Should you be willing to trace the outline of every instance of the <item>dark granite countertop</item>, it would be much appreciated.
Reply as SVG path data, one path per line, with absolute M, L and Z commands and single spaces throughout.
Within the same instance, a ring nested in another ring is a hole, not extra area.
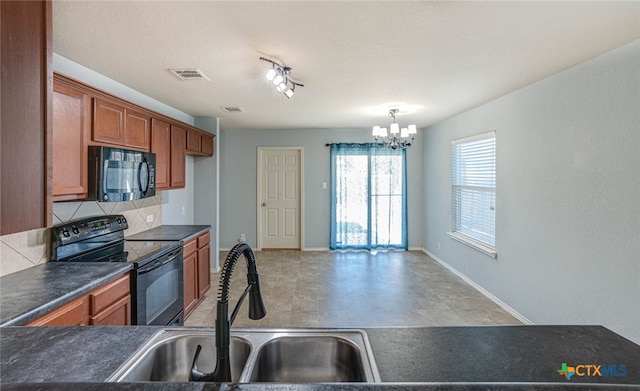
M 601 385 L 640 385 L 640 347 L 603 327 L 597 326 L 482 326 L 466 327 L 366 328 L 382 381 L 389 387 L 394 383 L 400 388 L 477 390 L 482 389 L 535 389 L 575 387 L 578 383 L 596 389 Z M 162 327 L 129 326 L 125 327 L 10 327 L 0 328 L 0 368 L 2 387 L 9 383 L 49 383 L 53 382 L 88 383 L 101 383 L 108 377 L 132 354 Z M 568 381 L 558 373 L 563 363 L 570 366 L 589 365 L 616 366 L 619 375 L 624 364 L 624 376 L 574 376 Z M 331 388 L 331 386 L 304 385 L 295 387 L 312 390 Z M 275 385 L 263 385 L 257 388 L 246 384 L 245 389 L 275 389 Z M 182 385 L 188 389 L 218 389 L 195 385 Z M 178 386 L 166 384 L 144 385 L 171 389 Z M 375 387 L 371 385 L 349 385 L 348 388 L 361 389 Z M 129 389 L 124 383 L 120 389 Z M 462 388 L 450 388 L 453 384 Z
M 211 229 L 211 225 L 161 225 L 161 226 L 148 230 L 126 237 L 125 240 L 142 241 L 187 241 L 203 233 L 207 230 Z
M 64 304 L 89 292 L 95 288 L 114 279 L 131 269 L 132 265 L 126 262 L 118 263 L 85 263 L 50 262 L 0 277 L 0 326 L 22 325 Z

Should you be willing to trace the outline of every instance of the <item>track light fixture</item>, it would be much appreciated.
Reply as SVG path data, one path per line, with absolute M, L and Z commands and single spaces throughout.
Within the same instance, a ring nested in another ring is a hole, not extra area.
M 387 115 L 394 121 L 390 124 L 389 133 L 387 133 L 387 129 L 379 126 L 374 126 L 372 132 L 374 139 L 377 143 L 382 143 L 385 147 L 393 149 L 399 148 L 404 149 L 410 147 L 415 138 L 417 132 L 416 125 L 409 125 L 405 128 L 400 128 L 396 120 L 395 115 L 401 110 L 397 109 L 391 109 Z
M 272 68 L 267 71 L 265 75 L 266 79 L 272 82 L 277 92 L 282 93 L 288 98 L 290 98 L 294 95 L 296 86 L 299 87 L 304 87 L 304 85 L 300 83 L 292 81 L 289 77 L 292 67 L 285 67 L 269 59 L 260 56 L 260 60 L 265 61 L 271 64 Z

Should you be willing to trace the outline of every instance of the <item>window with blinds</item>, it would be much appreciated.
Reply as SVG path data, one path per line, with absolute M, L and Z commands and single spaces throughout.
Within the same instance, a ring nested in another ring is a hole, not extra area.
M 450 236 L 495 257 L 495 222 L 496 200 L 496 140 L 495 131 L 452 141 L 451 150 L 452 184 L 452 230 Z

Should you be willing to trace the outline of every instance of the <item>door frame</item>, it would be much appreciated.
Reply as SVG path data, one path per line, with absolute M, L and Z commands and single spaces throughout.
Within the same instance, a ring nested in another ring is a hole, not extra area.
M 261 177 L 262 171 L 262 156 L 264 151 L 285 150 L 291 151 L 292 150 L 299 151 L 300 155 L 300 176 L 298 193 L 300 198 L 299 202 L 300 208 L 299 214 L 300 216 L 299 222 L 300 242 L 300 250 L 303 251 L 305 247 L 305 236 L 304 232 L 305 222 L 304 171 L 304 147 L 300 146 L 265 147 L 259 146 L 257 149 L 257 168 L 256 207 L 257 214 L 256 235 L 256 251 L 262 250 L 261 233 L 262 228 L 261 207 L 261 187 L 262 181 Z

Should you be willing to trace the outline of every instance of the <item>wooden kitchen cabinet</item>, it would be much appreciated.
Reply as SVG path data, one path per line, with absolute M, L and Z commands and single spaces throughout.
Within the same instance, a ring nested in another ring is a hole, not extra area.
M 53 154 L 53 161 L 52 165 L 53 171 L 53 201 L 73 200 L 86 198 L 88 194 L 88 141 L 90 136 L 91 118 L 91 97 L 82 91 L 66 85 L 54 79 L 53 94 L 53 144 L 52 148 Z
M 89 305 L 89 325 L 130 325 L 132 312 L 131 301 L 131 287 L 130 275 L 127 273 L 121 277 L 94 290 L 88 295 Z
M 119 147 L 141 150 L 149 152 L 150 146 L 150 117 L 143 113 L 123 106 L 115 102 L 99 98 L 94 98 L 93 103 L 93 118 L 92 141 L 99 143 L 113 144 Z
M 186 185 L 186 153 L 185 155 L 186 131 L 184 128 L 172 124 L 171 129 L 171 144 L 170 159 L 171 165 L 170 170 L 171 174 L 170 183 L 170 188 L 184 188 Z
M 0 1 L 0 56 L 2 60 L 2 68 L 0 84 L 1 107 L 0 124 L 1 141 L 0 146 L 0 235 L 26 231 L 50 226 L 52 222 L 52 204 L 51 173 L 49 169 L 51 163 L 52 81 L 52 1 Z
M 210 289 L 210 234 L 209 231 L 183 244 L 184 263 L 184 308 L 185 318 L 193 311 L 204 297 L 205 293 Z
M 126 273 L 120 277 L 97 288 L 89 293 L 66 304 L 26 324 L 28 326 L 73 326 L 96 325 L 130 325 L 132 310 L 131 303 L 130 274 Z
M 172 186 L 170 180 L 171 176 L 171 128 L 170 124 L 155 118 L 151 118 L 151 152 L 156 154 L 156 168 L 155 172 L 156 184 L 156 189 L 160 190 L 168 189 Z
M 191 155 L 202 156 L 213 156 L 213 135 L 196 129 L 188 129 L 187 134 L 186 153 Z

